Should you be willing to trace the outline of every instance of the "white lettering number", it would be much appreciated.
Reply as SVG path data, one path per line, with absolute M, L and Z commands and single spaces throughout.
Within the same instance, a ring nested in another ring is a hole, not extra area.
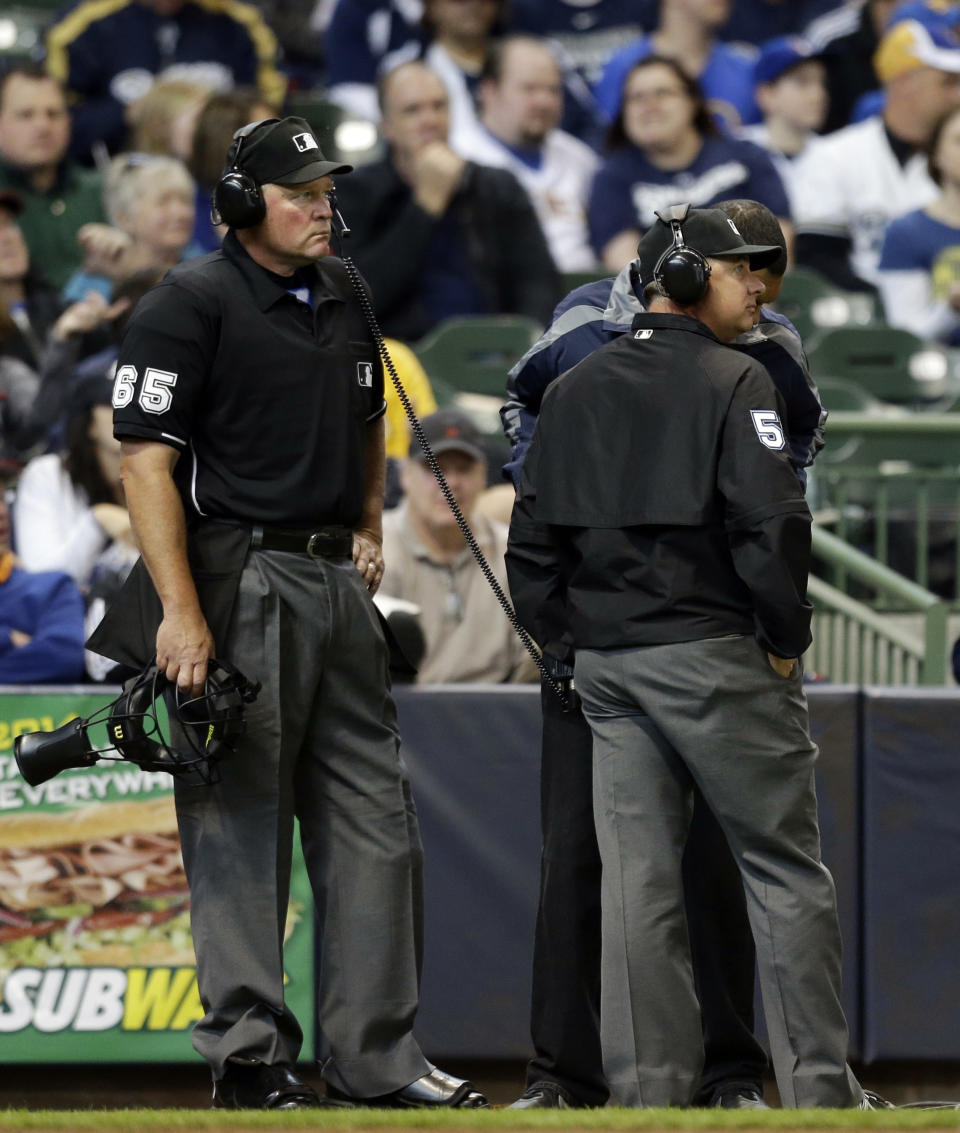
M 128 405 L 133 399 L 137 377 L 137 370 L 133 365 L 127 364 L 118 369 L 115 376 L 112 403 L 115 408 L 119 409 Z
M 139 404 L 144 411 L 153 414 L 160 414 L 165 412 L 170 408 L 173 399 L 171 389 L 176 385 L 178 374 L 164 371 L 150 367 L 145 371 L 142 388 L 139 397 Z
M 777 412 L 770 410 L 751 410 L 750 412 L 754 427 L 761 442 L 768 448 L 774 450 L 782 450 L 786 444 L 783 430 Z

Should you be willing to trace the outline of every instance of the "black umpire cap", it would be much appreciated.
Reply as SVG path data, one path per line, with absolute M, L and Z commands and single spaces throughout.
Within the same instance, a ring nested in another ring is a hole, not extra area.
M 350 173 L 353 169 L 351 165 L 325 159 L 310 125 L 304 118 L 287 117 L 282 119 L 266 119 L 252 126 L 243 139 L 239 155 L 239 166 L 260 185 L 268 183 L 285 184 L 301 184 L 329 175 Z
M 715 208 L 689 209 L 680 224 L 684 245 L 706 257 L 748 257 L 751 269 L 760 269 L 769 265 L 782 255 L 782 249 L 776 246 L 750 244 L 746 242 L 733 221 L 722 210 Z M 654 270 L 659 260 L 674 244 L 672 226 L 659 218 L 648 230 L 639 242 L 637 253 L 640 263 L 641 285 L 645 287 L 654 280 Z M 681 210 L 683 206 L 675 206 L 657 214 L 662 217 Z

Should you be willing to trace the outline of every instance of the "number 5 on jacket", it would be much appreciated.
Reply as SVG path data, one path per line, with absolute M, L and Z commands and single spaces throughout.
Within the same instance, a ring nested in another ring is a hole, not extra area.
M 785 438 L 783 428 L 777 413 L 771 410 L 751 410 L 750 414 L 754 427 L 761 442 L 768 448 L 774 450 L 782 450 L 785 446 Z

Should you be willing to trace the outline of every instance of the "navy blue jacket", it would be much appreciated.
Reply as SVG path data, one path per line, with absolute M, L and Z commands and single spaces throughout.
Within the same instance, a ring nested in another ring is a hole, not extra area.
M 616 276 L 576 288 L 556 307 L 550 327 L 510 371 L 507 386 L 507 399 L 501 411 L 504 430 L 511 445 L 511 457 L 504 470 L 518 488 L 520 471 L 530 443 L 543 395 L 550 383 L 600 347 L 629 331 L 634 317 L 643 310 L 630 276 L 632 265 L 628 265 Z M 783 398 L 787 413 L 786 427 L 790 459 L 800 479 L 805 486 L 804 468 L 812 464 L 823 443 L 823 428 L 827 415 L 811 377 L 798 332 L 785 317 L 765 307 L 758 326 L 731 344 L 764 365 Z

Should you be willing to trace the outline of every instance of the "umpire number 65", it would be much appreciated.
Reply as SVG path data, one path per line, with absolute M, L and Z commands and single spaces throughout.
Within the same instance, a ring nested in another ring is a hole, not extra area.
M 160 370 L 149 366 L 145 371 L 137 403 L 143 411 L 153 414 L 162 414 L 170 408 L 173 398 L 172 390 L 177 381 L 177 373 Z M 115 376 L 112 402 L 114 407 L 120 409 L 129 405 L 134 399 L 138 377 L 137 368 L 129 363 L 118 368 Z

